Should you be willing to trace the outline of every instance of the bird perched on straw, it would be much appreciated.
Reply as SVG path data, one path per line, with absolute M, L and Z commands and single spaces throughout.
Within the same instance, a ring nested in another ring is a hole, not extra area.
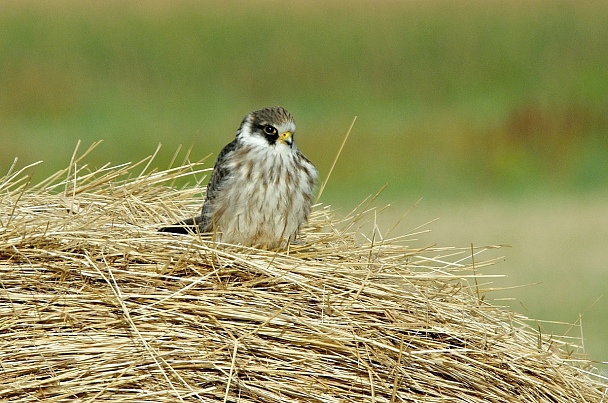
M 302 225 L 306 223 L 311 210 L 314 188 L 318 175 L 317 168 L 297 149 L 294 139 L 296 128 L 293 116 L 283 107 L 269 107 L 247 114 L 236 133 L 236 138 L 222 149 L 216 161 L 207 189 L 201 215 L 160 229 L 164 232 L 181 233 L 195 232 L 212 233 L 217 241 L 269 248 L 284 248 L 295 239 Z

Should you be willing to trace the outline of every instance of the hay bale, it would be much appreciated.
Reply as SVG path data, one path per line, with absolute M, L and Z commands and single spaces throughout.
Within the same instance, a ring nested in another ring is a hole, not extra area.
M 481 283 L 489 280 L 477 270 L 494 261 L 477 262 L 473 271 L 469 248 L 408 247 L 414 237 L 383 239 L 376 230 L 367 240 L 356 233 L 366 215 L 363 207 L 340 221 L 332 216 L 329 207 L 316 206 L 301 243 L 282 253 L 216 244 L 205 238 L 157 233 L 156 228 L 200 209 L 200 181 L 207 172 L 199 162 L 148 173 L 149 161 L 90 170 L 75 158 L 67 169 L 32 187 L 23 172 L 10 173 L 1 181 L 0 232 L 0 399 L 16 402 L 126 401 L 131 402 L 249 401 L 262 402 L 387 402 L 504 401 L 599 402 L 607 393 L 601 377 L 592 375 L 586 361 L 571 356 L 575 340 L 545 337 L 529 326 L 526 318 L 483 301 Z M 194 185 L 178 190 L 171 184 L 180 176 L 201 177 Z M 475 256 L 488 248 L 474 249 Z

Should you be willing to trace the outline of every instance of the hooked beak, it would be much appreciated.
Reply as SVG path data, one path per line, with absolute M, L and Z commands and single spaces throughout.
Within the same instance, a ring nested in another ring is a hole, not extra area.
M 291 146 L 293 141 L 292 136 L 292 132 L 288 131 L 284 132 L 279 135 L 279 140 L 280 142 L 289 146 Z

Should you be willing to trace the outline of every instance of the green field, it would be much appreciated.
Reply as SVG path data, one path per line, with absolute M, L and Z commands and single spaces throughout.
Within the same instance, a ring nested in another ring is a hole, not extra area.
M 601 2 L 481 2 L 472 0 L 455 4 L 443 1 L 366 3 L 310 2 L 285 7 L 274 2 L 236 3 L 220 6 L 220 2 L 134 3 L 111 2 L 96 6 L 93 2 L 26 2 L 0 7 L 0 129 L 3 140 L 0 168 L 6 168 L 14 156 L 20 156 L 23 163 L 43 159 L 49 171 L 64 166 L 78 138 L 87 143 L 101 139 L 106 142 L 92 160 L 97 163 L 130 161 L 151 154 L 158 143 L 164 143 L 158 164 L 167 163 L 178 145 L 196 141 L 196 156 L 205 156 L 229 141 L 245 112 L 272 104 L 283 104 L 297 116 L 299 144 L 325 172 L 354 115 L 358 120 L 328 196 L 337 197 L 347 189 L 351 196 L 363 196 L 389 180 L 391 192 L 439 193 L 450 197 L 467 196 L 470 192 L 517 193 L 524 190 L 579 191 L 607 185 L 608 117 L 608 5 Z
M 423 196 L 421 207 L 413 212 L 411 225 L 441 215 L 436 231 L 419 241 L 452 245 L 495 243 L 514 245 L 506 251 L 507 261 L 494 269 L 509 274 L 502 286 L 542 281 L 544 285 L 513 290 L 513 294 L 527 306 L 509 302 L 515 309 L 543 319 L 574 322 L 582 312 L 587 348 L 593 358 L 608 360 L 605 332 L 608 327 L 608 295 L 593 305 L 607 285 L 604 246 L 608 241 L 605 200 L 608 180 L 608 7 L 607 1 L 468 1 L 298 2 L 286 4 L 274 1 L 235 2 L 103 2 L 55 1 L 0 2 L 0 172 L 6 172 L 16 156 L 20 167 L 42 159 L 45 163 L 33 169 L 34 182 L 67 165 L 79 138 L 85 146 L 100 139 L 104 141 L 88 160 L 92 166 L 138 160 L 153 153 L 158 143 L 164 144 L 154 164 L 166 168 L 179 144 L 189 147 L 194 141 L 192 160 L 214 155 L 231 139 L 242 117 L 251 110 L 275 104 L 283 105 L 296 116 L 298 146 L 318 165 L 324 178 L 354 116 L 359 117 L 321 201 L 348 208 L 386 183 L 390 184 L 380 200 L 406 208 Z

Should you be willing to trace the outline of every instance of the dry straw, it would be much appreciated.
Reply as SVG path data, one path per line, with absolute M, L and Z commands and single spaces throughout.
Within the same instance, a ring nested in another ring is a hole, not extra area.
M 209 171 L 200 163 L 188 163 L 162 171 L 150 170 L 151 158 L 138 163 L 103 167 L 92 171 L 75 155 L 67 169 L 33 186 L 24 171 L 10 172 L 0 181 L 0 400 L 18 402 L 184 402 L 213 401 L 236 402 L 574 402 L 599 402 L 606 399 L 606 385 L 585 360 L 574 357 L 577 339 L 547 337 L 534 330 L 527 319 L 483 300 L 484 287 L 492 278 L 478 271 L 493 262 L 477 255 L 487 249 L 416 247 L 415 234 L 389 239 L 373 226 L 367 236 L 359 234 L 361 225 L 375 218 L 375 211 L 364 206 L 340 220 L 333 217 L 329 207 L 317 205 L 300 243 L 284 253 L 217 244 L 197 236 L 175 236 L 155 231 L 161 225 L 197 212 L 201 203 L 201 183 Z M 174 182 L 186 176 L 197 182 L 176 190 Z

